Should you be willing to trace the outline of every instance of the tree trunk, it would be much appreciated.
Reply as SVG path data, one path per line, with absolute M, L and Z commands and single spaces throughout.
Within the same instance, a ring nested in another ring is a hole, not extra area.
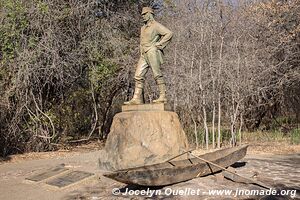
M 209 141 L 209 133 L 207 123 L 207 116 L 205 107 L 205 103 L 202 107 L 203 111 L 203 121 L 205 132 L 205 139 L 206 149 L 208 149 Z
M 240 120 L 239 133 L 239 145 L 243 144 L 242 143 L 242 133 L 243 119 L 243 115 L 241 112 L 240 116 Z
M 199 147 L 198 135 L 197 128 L 197 124 L 192 114 L 191 118 L 192 116 L 192 120 L 194 124 L 194 130 L 195 138 L 196 142 L 195 140 L 196 144 L 196 149 L 200 148 Z
M 220 97 L 221 95 L 219 92 L 218 97 L 218 148 L 221 148 L 221 101 Z
M 221 71 L 222 67 L 223 49 L 224 38 L 222 35 L 221 37 L 220 52 L 219 57 L 219 61 L 218 76 L 218 87 L 217 85 L 218 93 L 218 139 L 217 144 L 218 148 L 221 148 L 221 92 L 220 94 L 221 88 Z M 222 16 L 221 7 L 220 8 L 220 17 Z M 222 26 L 223 28 L 223 24 L 222 22 Z
M 215 106 L 215 102 L 213 99 L 213 111 L 212 115 L 213 113 L 212 120 L 212 147 L 214 150 L 215 146 L 215 110 L 216 110 Z

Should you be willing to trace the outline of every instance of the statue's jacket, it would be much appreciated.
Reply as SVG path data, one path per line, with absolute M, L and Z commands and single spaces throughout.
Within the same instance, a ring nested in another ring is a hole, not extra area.
M 158 58 L 160 61 L 160 63 L 163 63 L 163 59 L 162 55 L 163 53 L 163 49 L 167 46 L 171 39 L 173 35 L 172 31 L 171 31 L 161 24 L 157 22 L 153 20 L 142 26 L 141 30 L 140 43 L 140 48 L 141 54 L 145 54 L 150 50 L 157 50 L 158 52 Z

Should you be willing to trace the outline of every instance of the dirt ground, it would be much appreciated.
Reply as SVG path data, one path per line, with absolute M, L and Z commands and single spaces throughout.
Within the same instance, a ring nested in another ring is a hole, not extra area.
M 106 178 L 102 176 L 103 172 L 98 169 L 98 157 L 104 144 L 93 143 L 73 149 L 55 152 L 41 153 L 33 153 L 13 156 L 7 159 L 0 161 L 0 200 L 17 200 L 21 199 L 28 200 L 64 199 L 68 200 L 75 199 L 89 199 L 93 200 L 100 199 L 295 199 L 300 198 L 300 145 L 290 145 L 287 143 L 270 143 L 261 143 L 251 144 L 246 157 L 237 164 L 236 170 L 239 174 L 256 179 L 277 189 L 280 191 L 284 190 L 284 195 L 280 195 L 269 197 L 266 195 L 253 195 L 248 192 L 251 190 L 262 190 L 259 186 L 248 184 L 237 183 L 226 179 L 219 180 L 213 175 L 194 179 L 189 181 L 161 188 L 138 188 L 117 182 Z M 47 185 L 43 182 L 33 182 L 24 179 L 43 170 L 59 165 L 64 163 L 69 169 L 91 172 L 95 175 L 85 180 L 65 188 L 61 189 Z M 209 194 L 213 190 L 223 190 L 232 190 L 232 193 L 227 195 Z M 197 195 L 189 193 L 188 191 L 198 191 Z M 121 192 L 113 196 L 112 191 Z M 153 192 L 153 196 L 151 193 L 142 194 L 141 191 L 147 192 Z M 186 191 L 182 196 L 179 191 Z M 204 153 L 204 151 L 199 151 L 196 153 Z M 289 195 L 285 194 L 290 191 Z

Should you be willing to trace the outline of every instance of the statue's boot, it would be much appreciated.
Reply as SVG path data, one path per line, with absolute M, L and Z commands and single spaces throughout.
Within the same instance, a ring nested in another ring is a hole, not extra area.
M 124 105 L 129 105 L 144 104 L 143 95 L 143 89 L 140 84 L 136 84 L 135 90 L 133 98 L 129 101 L 124 102 Z
M 166 87 L 165 83 L 160 83 L 158 86 L 160 95 L 158 99 L 154 100 L 153 99 L 153 103 L 167 103 L 166 92 Z

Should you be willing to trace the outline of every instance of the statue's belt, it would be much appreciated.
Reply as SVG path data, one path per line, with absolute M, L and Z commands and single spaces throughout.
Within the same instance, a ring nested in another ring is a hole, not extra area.
M 154 45 L 148 47 L 147 46 L 145 47 L 142 46 L 142 53 L 146 53 L 150 50 L 160 50 Z

